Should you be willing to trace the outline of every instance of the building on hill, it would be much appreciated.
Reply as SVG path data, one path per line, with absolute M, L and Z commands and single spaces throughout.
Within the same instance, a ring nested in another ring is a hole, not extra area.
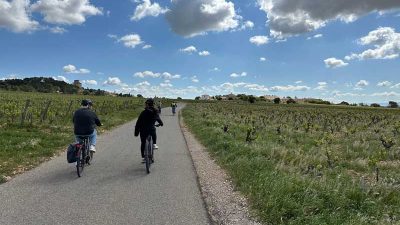
M 264 98 L 267 100 L 273 101 L 275 98 L 280 98 L 278 96 L 274 95 L 264 95 Z
M 203 95 L 199 98 L 202 100 L 211 100 L 211 96 L 206 94 L 204 95 Z
M 76 88 L 77 87 L 81 89 L 82 87 L 82 83 L 78 80 L 74 80 L 73 84 Z

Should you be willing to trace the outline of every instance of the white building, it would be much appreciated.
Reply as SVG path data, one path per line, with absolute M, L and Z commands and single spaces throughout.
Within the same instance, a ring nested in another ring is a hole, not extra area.
M 204 95 L 202 95 L 200 99 L 203 100 L 211 100 L 211 96 L 206 94 Z

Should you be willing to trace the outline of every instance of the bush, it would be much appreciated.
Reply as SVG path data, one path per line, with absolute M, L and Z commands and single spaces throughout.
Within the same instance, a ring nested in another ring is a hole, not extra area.
M 276 98 L 273 100 L 274 104 L 280 104 L 281 100 L 280 98 Z
M 374 103 L 373 104 L 372 102 L 371 107 L 381 107 L 380 104 Z
M 254 95 L 249 95 L 251 96 L 248 96 L 248 101 L 251 103 L 255 103 L 256 101 L 256 97 L 252 96 Z
M 294 99 L 290 98 L 285 102 L 288 104 L 296 104 L 296 101 Z

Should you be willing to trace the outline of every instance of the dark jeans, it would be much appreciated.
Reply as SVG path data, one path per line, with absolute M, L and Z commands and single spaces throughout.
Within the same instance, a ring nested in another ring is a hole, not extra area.
M 148 135 L 152 135 L 153 144 L 156 144 L 157 140 L 156 129 L 154 129 L 144 132 L 140 132 L 141 144 L 141 155 L 143 159 L 144 157 L 144 153 L 146 141 L 146 137 L 147 139 Z

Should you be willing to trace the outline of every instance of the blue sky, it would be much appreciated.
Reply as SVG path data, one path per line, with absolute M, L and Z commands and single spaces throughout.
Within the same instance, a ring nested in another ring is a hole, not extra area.
M 14 0 L 0 0 L 0 79 L 19 78 L 38 76 L 52 77 L 69 82 L 79 78 L 87 87 L 134 94 L 192 98 L 204 94 L 212 95 L 234 93 L 321 98 L 336 102 L 343 100 L 353 102 L 386 102 L 390 100 L 400 101 L 400 2 L 396 0 L 377 1 L 373 0 L 344 1 L 328 0 L 299 0 L 295 2 L 288 0 L 259 0 L 239 1 L 217 0 L 122 0 L 118 1 L 94 0 L 46 0 L 36 1 Z

